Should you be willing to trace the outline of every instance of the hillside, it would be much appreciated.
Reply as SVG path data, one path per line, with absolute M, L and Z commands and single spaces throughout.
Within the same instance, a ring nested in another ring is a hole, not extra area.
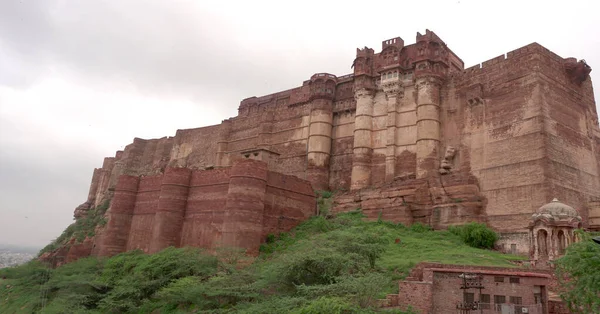
M 0 313 L 37 312 L 44 306 L 44 313 L 60 313 L 151 312 L 158 309 L 162 313 L 342 313 L 369 313 L 375 311 L 377 299 L 398 291 L 396 281 L 406 276 L 408 270 L 418 262 L 427 261 L 447 263 L 509 266 L 521 257 L 469 247 L 457 236 L 447 231 L 432 231 L 419 224 L 407 227 L 382 221 L 366 222 L 360 210 L 327 218 L 320 216 L 314 217 L 296 227 L 292 232 L 270 237 L 255 260 L 250 260 L 234 249 L 217 250 L 217 256 L 206 254 L 197 249 L 185 248 L 181 249 L 169 248 L 153 255 L 145 255 L 139 252 L 129 252 L 107 259 L 85 258 L 52 270 L 36 262 L 0 271 Z

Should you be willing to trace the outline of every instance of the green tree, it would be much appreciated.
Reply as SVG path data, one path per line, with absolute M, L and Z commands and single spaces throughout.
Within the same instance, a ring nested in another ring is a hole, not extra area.
M 581 241 L 570 245 L 567 249 L 565 255 L 556 261 L 556 271 L 561 288 L 561 296 L 566 302 L 570 310 L 575 313 L 600 313 L 600 246 L 592 241 L 590 234 L 577 230 L 576 234 L 580 237 Z

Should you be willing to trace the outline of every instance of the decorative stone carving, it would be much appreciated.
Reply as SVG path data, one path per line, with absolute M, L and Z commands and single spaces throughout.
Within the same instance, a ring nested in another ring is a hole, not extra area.
M 365 88 L 362 88 L 355 91 L 355 99 L 359 100 L 357 99 L 361 98 L 370 97 L 372 96 L 372 92 L 370 90 Z
M 581 85 L 587 78 L 592 69 L 583 59 L 578 62 L 575 58 L 566 58 L 564 63 L 565 69 L 571 81 L 577 85 Z
M 442 158 L 440 167 L 439 172 L 442 175 L 450 173 L 450 171 L 452 167 L 452 162 L 454 159 L 456 153 L 456 149 L 452 146 L 448 146 L 445 153 L 444 157 Z
M 386 93 L 387 97 L 394 96 L 398 96 L 402 89 L 402 86 L 399 80 L 389 80 L 387 81 L 386 81 L 381 84 L 382 90 Z

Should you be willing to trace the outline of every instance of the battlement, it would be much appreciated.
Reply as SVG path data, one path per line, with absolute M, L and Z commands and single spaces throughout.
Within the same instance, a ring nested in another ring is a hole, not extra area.
M 444 41 L 440 38 L 433 32 L 428 29 L 426 29 L 426 31 L 424 35 L 418 32 L 417 31 L 416 40 L 417 43 L 422 42 L 436 42 L 443 45 L 446 45 Z
M 404 46 L 404 42 L 402 38 L 400 37 L 396 37 L 394 38 L 382 41 L 382 51 L 386 48 L 390 46 L 392 46 L 396 47 L 401 50 Z

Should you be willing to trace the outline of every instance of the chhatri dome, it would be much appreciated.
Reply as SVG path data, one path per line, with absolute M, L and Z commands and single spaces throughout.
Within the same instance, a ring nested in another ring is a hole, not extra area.
M 555 197 L 551 202 L 544 205 L 539 208 L 536 213 L 532 215 L 532 219 L 534 223 L 539 220 L 542 220 L 549 223 L 554 222 L 575 222 L 579 223 L 582 219 L 579 214 L 577 210 L 570 206 L 561 202 Z
M 532 251 L 530 252 L 532 260 L 553 260 L 563 254 L 564 254 L 566 247 L 577 240 L 573 230 L 581 227 L 582 219 L 577 210 L 570 206 L 560 202 L 555 197 L 551 202 L 540 207 L 532 216 L 529 226 Z

